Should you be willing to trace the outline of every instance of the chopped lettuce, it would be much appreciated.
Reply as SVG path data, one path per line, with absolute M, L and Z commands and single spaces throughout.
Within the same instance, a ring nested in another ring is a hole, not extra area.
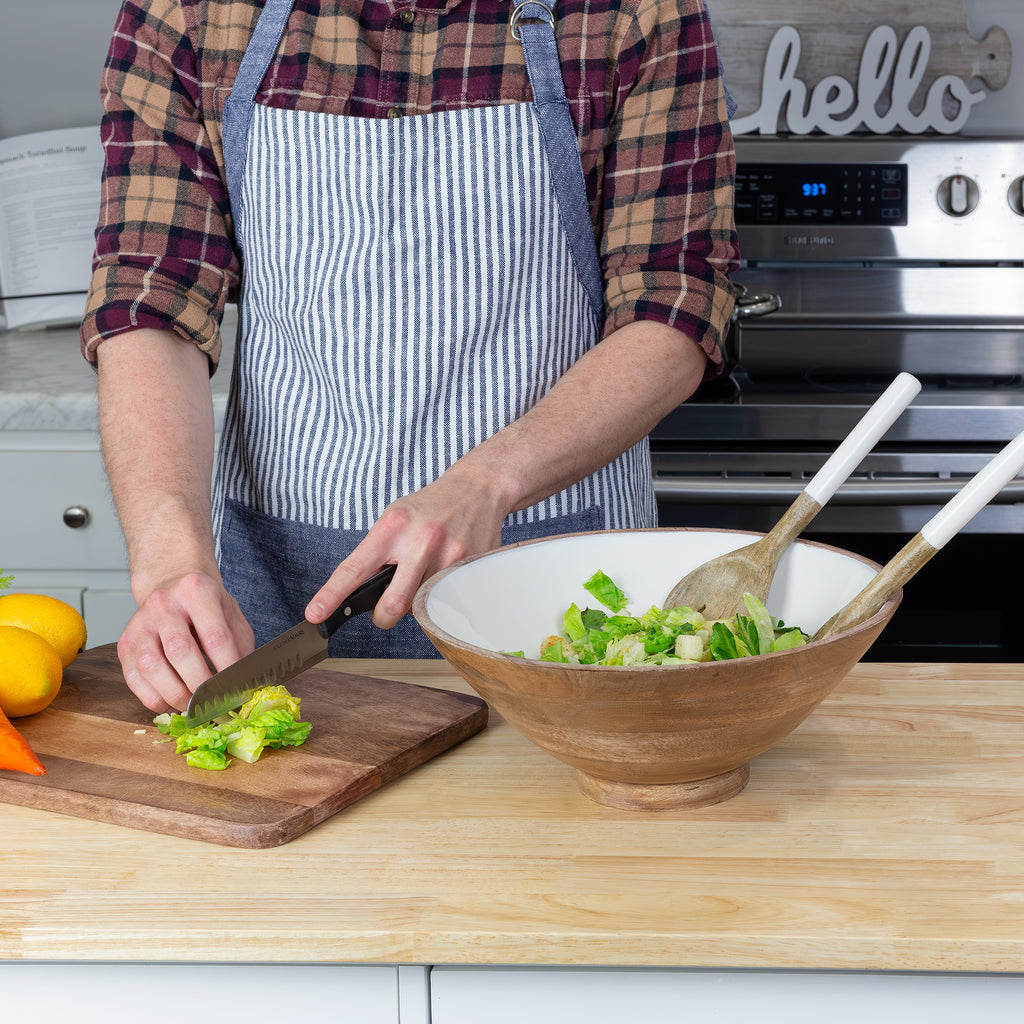
M 592 577 L 583 584 L 585 589 L 599 601 L 613 612 L 618 612 L 627 605 L 627 598 L 621 589 L 602 571 L 598 570 Z
M 180 714 L 164 714 L 154 717 L 154 723 L 162 734 L 176 741 L 176 752 L 185 755 L 187 765 L 212 770 L 225 770 L 234 757 L 250 764 L 258 760 L 264 749 L 302 745 L 312 728 L 311 723 L 299 721 L 301 699 L 295 697 L 283 686 L 262 687 L 236 712 L 231 712 L 208 723 L 188 729 L 185 716 Z
M 248 701 L 241 707 L 237 713 L 240 718 L 251 719 L 258 713 L 264 712 L 276 709 L 286 709 L 296 720 L 299 715 L 300 699 L 293 697 L 284 685 L 262 687 L 255 691 Z
M 548 636 L 540 645 L 540 660 L 562 663 L 613 665 L 659 665 L 741 658 L 788 649 L 806 643 L 806 636 L 799 628 L 785 627 L 781 620 L 772 617 L 759 599 L 748 593 L 743 596 L 748 615 L 740 614 L 725 620 L 710 621 L 690 607 L 679 607 L 666 611 L 654 606 L 638 617 L 628 612 L 626 594 L 601 570 L 583 584 L 586 590 L 614 614 L 610 615 L 600 609 L 581 609 L 573 602 L 563 616 L 563 636 Z
M 209 770 L 225 770 L 230 762 L 222 751 L 210 749 L 196 749 L 186 752 L 186 762 L 189 766 Z

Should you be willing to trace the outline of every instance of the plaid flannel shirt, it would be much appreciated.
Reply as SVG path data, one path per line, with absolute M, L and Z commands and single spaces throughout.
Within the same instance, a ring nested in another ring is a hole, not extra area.
M 702 0 L 562 0 L 557 7 L 557 38 L 567 95 L 578 138 L 605 287 L 605 335 L 636 319 L 652 319 L 674 326 L 699 342 L 716 364 L 733 305 L 726 278 L 738 259 L 733 213 L 734 154 L 714 42 Z M 102 79 L 105 168 L 92 283 L 82 326 L 82 348 L 91 361 L 103 339 L 140 327 L 171 328 L 206 351 L 215 367 L 220 353 L 220 317 L 241 275 L 223 169 L 221 119 L 225 100 L 263 3 L 250 0 L 126 0 L 118 17 Z M 532 99 L 521 46 L 510 34 L 511 0 L 391 0 L 387 2 L 297 0 L 275 60 L 263 82 L 256 101 L 276 107 L 359 117 L 406 116 Z

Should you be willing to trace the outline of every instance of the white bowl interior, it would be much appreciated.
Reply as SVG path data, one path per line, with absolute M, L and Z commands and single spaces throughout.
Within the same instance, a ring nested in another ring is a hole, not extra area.
M 627 593 L 629 610 L 636 614 L 662 602 L 672 587 L 684 574 L 711 558 L 751 542 L 759 535 L 710 531 L 669 531 L 649 530 L 568 535 L 499 550 L 455 568 L 434 582 L 426 599 L 426 612 L 437 627 L 460 641 L 493 651 L 523 651 L 530 659 L 538 656 L 540 642 L 548 635 L 561 632 L 563 614 L 572 601 L 582 608 L 600 606 L 582 585 L 600 568 Z M 766 605 L 770 613 L 811 634 L 861 590 L 875 573 L 870 565 L 832 549 L 796 542 L 781 559 Z

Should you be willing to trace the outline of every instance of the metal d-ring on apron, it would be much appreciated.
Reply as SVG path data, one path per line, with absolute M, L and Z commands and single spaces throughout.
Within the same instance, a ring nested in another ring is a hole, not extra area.
M 280 42 L 294 0 L 267 0 L 224 109 L 223 136 L 227 179 L 243 268 L 239 335 L 215 492 L 214 514 L 224 580 L 263 643 L 301 618 L 305 605 L 391 501 L 434 480 L 469 449 L 529 409 L 601 335 L 602 285 L 579 152 L 562 81 L 550 7 L 535 0 L 517 6 L 513 27 L 522 44 L 535 101 L 388 119 L 350 117 L 265 107 L 253 101 Z M 585 529 L 649 526 L 657 521 L 646 440 L 598 472 L 506 520 L 502 543 Z M 382 632 L 364 615 L 338 636 L 337 655 L 419 657 L 437 655 L 411 617 Z

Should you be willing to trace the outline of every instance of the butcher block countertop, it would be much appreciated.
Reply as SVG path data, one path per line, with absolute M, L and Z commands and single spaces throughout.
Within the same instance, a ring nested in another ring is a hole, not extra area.
M 284 845 L 271 849 L 237 849 L 14 805 L 0 806 L 0 958 L 33 960 L 280 961 L 372 963 L 621 965 L 1024 972 L 1024 666 L 858 665 L 816 713 L 784 743 L 754 760 L 747 789 L 726 803 L 691 811 L 633 812 L 600 806 L 579 794 L 572 770 L 530 745 L 492 711 L 487 728 Z M 333 661 L 324 664 L 343 671 L 466 691 L 443 661 Z

